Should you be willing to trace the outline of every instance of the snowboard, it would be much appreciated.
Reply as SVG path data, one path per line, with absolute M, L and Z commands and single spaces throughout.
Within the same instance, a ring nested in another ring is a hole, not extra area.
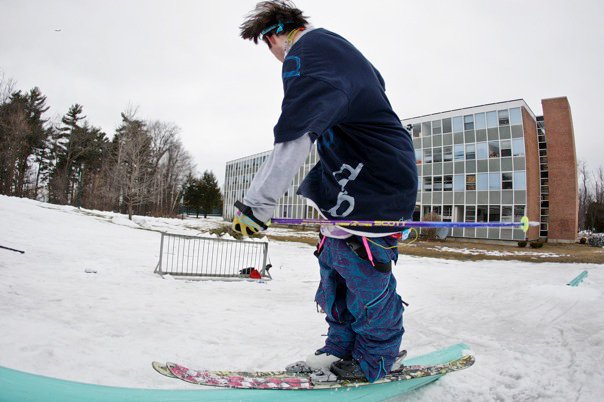
M 462 357 L 441 364 L 427 365 L 416 365 L 404 366 L 391 372 L 385 377 L 375 382 L 360 381 L 324 380 L 332 377 L 323 372 L 303 373 L 295 374 L 285 371 L 250 372 L 228 371 L 194 370 L 179 364 L 169 362 L 165 364 L 156 362 L 152 363 L 153 368 L 161 374 L 170 377 L 174 377 L 187 382 L 199 385 L 243 389 L 305 390 L 320 389 L 329 389 L 366 386 L 374 384 L 393 382 L 442 375 L 467 368 L 474 364 L 475 360 L 474 355 L 466 355 Z

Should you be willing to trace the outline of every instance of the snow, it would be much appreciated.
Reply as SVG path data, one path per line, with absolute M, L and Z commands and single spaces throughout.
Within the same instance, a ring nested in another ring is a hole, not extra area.
M 159 256 L 160 231 L 208 236 L 208 230 L 224 225 L 220 218 L 176 219 L 137 217 L 130 221 L 123 215 L 40 203 L 36 201 L 0 196 L 0 245 L 26 251 L 24 255 L 0 248 L 0 366 L 76 381 L 116 386 L 155 388 L 193 388 L 188 384 L 164 378 L 151 370 L 151 360 L 172 360 L 197 368 L 253 370 L 279 369 L 305 357 L 323 344 L 326 325 L 313 300 L 319 277 L 313 247 L 304 244 L 269 241 L 273 280 L 268 282 L 184 281 L 152 274 Z M 405 401 L 512 400 L 597 401 L 604 395 L 604 376 L 600 367 L 604 357 L 604 269 L 601 265 L 488 261 L 468 262 L 401 256 L 395 269 L 400 293 L 410 305 L 406 308 L 404 346 L 411 357 L 459 342 L 469 344 L 478 361 L 472 368 L 451 375 L 406 397 Z M 585 269 L 590 274 L 577 288 L 564 285 Z
M 549 252 L 542 252 L 520 251 L 507 251 L 487 250 L 472 248 L 456 248 L 444 246 L 437 246 L 435 247 L 428 247 L 428 249 L 447 252 L 459 253 L 469 255 L 478 255 L 501 256 L 530 256 L 538 258 L 553 258 L 565 256 L 570 256 L 567 254 L 561 254 Z

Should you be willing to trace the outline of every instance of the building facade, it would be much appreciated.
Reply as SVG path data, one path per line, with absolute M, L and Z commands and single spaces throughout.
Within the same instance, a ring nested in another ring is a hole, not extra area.
M 574 138 L 570 108 L 567 98 L 542 99 L 543 114 L 537 117 L 523 100 L 514 100 L 447 111 L 401 120 L 412 134 L 419 176 L 417 200 L 414 220 L 422 220 L 428 214 L 436 214 L 444 221 L 487 222 L 506 222 L 519 221 L 525 214 L 532 221 L 538 221 L 541 226 L 530 228 L 528 239 L 542 238 L 551 241 L 574 241 L 577 232 L 578 192 Z M 270 151 L 228 162 L 226 166 L 223 217 L 232 219 L 235 201 L 242 199 L 255 173 L 271 152 Z M 301 181 L 319 158 L 314 147 L 277 207 L 274 217 L 318 218 L 317 212 L 307 205 L 302 197 L 295 194 Z M 454 228 L 449 235 L 456 237 L 499 240 L 521 240 L 528 236 L 519 229 L 499 228 Z

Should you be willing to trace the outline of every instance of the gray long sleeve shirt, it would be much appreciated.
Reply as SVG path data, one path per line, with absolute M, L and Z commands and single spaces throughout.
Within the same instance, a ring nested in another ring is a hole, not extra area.
M 311 136 L 308 133 L 295 140 L 275 144 L 273 149 L 270 155 L 260 168 L 254 178 L 243 200 L 244 204 L 252 208 L 255 217 L 264 222 L 268 221 L 273 215 L 275 207 L 278 203 L 279 199 L 285 192 L 309 154 L 312 144 Z

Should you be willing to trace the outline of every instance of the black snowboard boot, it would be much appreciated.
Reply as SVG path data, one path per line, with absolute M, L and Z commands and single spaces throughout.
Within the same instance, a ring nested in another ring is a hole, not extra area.
M 340 360 L 331 364 L 330 371 L 337 375 L 339 380 L 352 381 L 367 381 L 367 380 L 359 365 L 358 361 L 354 360 Z

